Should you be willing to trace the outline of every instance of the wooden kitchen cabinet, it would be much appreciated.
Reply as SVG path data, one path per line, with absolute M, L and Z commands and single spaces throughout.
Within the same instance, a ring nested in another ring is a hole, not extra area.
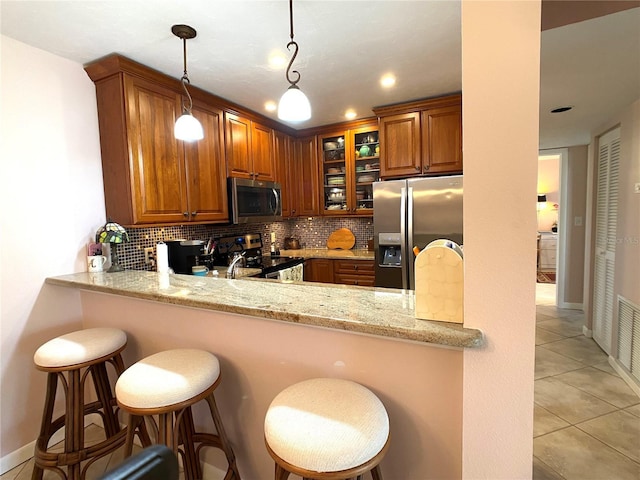
M 353 260 L 337 259 L 332 261 L 334 262 L 334 283 L 341 284 L 364 286 L 375 286 L 375 279 L 374 260 Z
M 462 104 L 448 107 L 431 109 L 421 112 L 422 136 L 422 166 L 424 174 L 457 173 L 463 171 L 462 160 Z
M 412 176 L 452 174 L 463 172 L 462 145 L 462 99 L 460 94 L 396 105 L 374 108 L 374 112 L 378 115 L 380 127 L 381 168 L 380 177 L 385 178 L 404 178 Z
M 293 166 L 290 177 L 292 186 L 291 191 L 293 194 L 291 208 L 291 216 L 314 216 L 319 214 L 319 201 L 320 195 L 318 189 L 319 184 L 318 175 L 318 166 L 316 153 L 317 149 L 316 136 L 308 136 L 293 140 Z
M 377 123 L 373 123 L 354 128 L 318 135 L 318 152 L 322 198 L 322 214 L 326 216 L 336 215 L 341 216 L 358 214 L 371 216 L 373 212 L 373 183 L 379 179 L 380 166 L 379 159 L 379 135 Z
M 194 102 L 193 114 L 203 123 L 205 138 L 193 144 L 176 140 L 173 133 L 174 120 L 182 113 L 180 89 L 163 84 L 158 73 L 117 56 L 89 64 L 85 69 L 96 86 L 105 196 L 106 216 L 126 226 L 139 225 L 170 224 L 193 222 L 208 223 L 228 221 L 228 214 L 222 138 L 222 111 Z
M 295 184 L 295 180 L 292 173 L 294 165 L 292 155 L 293 151 L 292 142 L 292 138 L 288 135 L 278 131 L 274 131 L 274 153 L 276 160 L 276 182 L 280 183 L 281 187 L 281 192 L 282 214 L 284 218 L 295 216 L 295 210 L 294 203 L 296 194 L 293 189 Z
M 415 175 L 421 173 L 421 147 L 420 112 L 413 112 L 384 117 L 380 117 L 381 169 L 381 177 L 399 177 Z
M 273 130 L 250 119 L 231 113 L 225 113 L 227 170 L 230 177 L 275 181 L 275 169 L 273 135 Z
M 334 279 L 333 260 L 329 259 L 314 258 L 312 259 L 306 259 L 304 267 L 304 281 L 328 283 L 334 283 Z

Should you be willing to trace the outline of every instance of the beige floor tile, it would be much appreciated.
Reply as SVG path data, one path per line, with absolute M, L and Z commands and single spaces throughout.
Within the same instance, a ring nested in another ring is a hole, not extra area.
M 540 321 L 536 323 L 536 326 L 560 335 L 567 337 L 572 337 L 582 335 L 582 323 L 583 322 L 569 319 L 558 318 L 554 318 L 549 320 Z
M 563 480 L 563 477 L 535 456 L 533 458 L 533 471 L 532 480 Z
M 536 313 L 536 320 L 537 322 L 549 320 L 553 320 L 554 319 L 558 317 L 554 315 L 549 312 L 550 313 L 545 313 L 541 312 L 539 308 L 537 308 Z
M 628 412 L 621 410 L 576 425 L 576 427 L 594 437 L 640 464 L 640 419 Z
M 558 341 L 567 338 L 547 330 L 536 328 L 536 335 L 535 344 L 540 345 Z
M 626 409 L 624 410 L 638 417 L 640 417 L 640 404 L 636 405 L 635 405 Z
M 587 365 L 599 364 L 608 357 L 593 340 L 584 336 L 578 336 L 576 337 L 568 338 L 555 342 L 546 344 L 545 348 L 573 359 Z
M 600 370 L 615 376 L 619 377 L 618 373 L 612 367 L 607 360 L 596 364 L 592 365 L 593 368 L 596 368 Z
M 541 406 L 557 416 L 573 425 L 614 411 L 617 408 L 608 403 L 603 401 L 592 395 L 556 379 L 557 378 L 545 378 L 535 382 L 535 404 Z
M 570 427 L 534 439 L 534 455 L 567 480 L 637 480 L 640 476 L 640 465 L 594 438 L 575 427 Z
M 538 436 L 543 435 L 570 426 L 567 422 L 552 413 L 546 409 L 538 405 L 534 405 L 534 427 L 533 432 L 534 438 Z
M 597 397 L 619 408 L 625 408 L 640 403 L 640 399 L 620 377 L 612 375 L 595 368 L 588 367 L 559 375 L 555 378 L 559 380 Z
M 5 480 L 15 480 L 21 472 L 29 462 L 28 461 L 21 464 L 9 471 L 0 476 L 0 479 Z
M 585 367 L 584 365 L 565 356 L 559 354 L 545 348 L 545 346 L 536 346 L 535 361 L 535 380 L 560 374 Z

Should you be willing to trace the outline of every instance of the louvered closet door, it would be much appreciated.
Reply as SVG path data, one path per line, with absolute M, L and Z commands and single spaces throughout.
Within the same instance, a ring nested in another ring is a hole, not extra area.
M 599 148 L 596 208 L 596 229 L 593 304 L 593 338 L 606 353 L 610 354 L 612 341 L 614 269 L 615 261 L 617 213 L 618 203 L 618 196 L 620 145 L 620 130 L 616 129 L 600 137 Z

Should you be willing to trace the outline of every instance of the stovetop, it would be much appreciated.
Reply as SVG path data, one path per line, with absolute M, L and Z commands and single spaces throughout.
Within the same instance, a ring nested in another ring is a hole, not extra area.
M 263 245 L 260 233 L 255 233 L 243 235 L 222 237 L 215 240 L 215 258 L 214 265 L 227 266 L 235 254 L 244 252 L 245 262 L 245 267 L 260 268 L 263 270 L 262 274 L 270 273 L 302 263 L 304 259 L 300 257 L 277 256 L 263 255 L 262 252 Z

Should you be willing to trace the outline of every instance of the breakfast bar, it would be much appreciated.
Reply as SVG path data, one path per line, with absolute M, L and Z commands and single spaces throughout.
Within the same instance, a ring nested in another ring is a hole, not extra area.
M 160 275 L 154 272 L 126 271 L 115 273 L 79 273 L 47 278 L 45 288 L 53 292 L 76 291 L 80 298 L 83 328 L 112 327 L 124 330 L 130 340 L 123 356 L 127 366 L 148 355 L 174 348 L 195 348 L 210 351 L 219 357 L 223 381 L 216 392 L 216 399 L 243 478 L 270 480 L 274 466 L 264 446 L 263 423 L 269 404 L 278 393 L 291 384 L 315 377 L 341 378 L 357 382 L 369 388 L 384 404 L 390 419 L 390 447 L 380 466 L 385 478 L 460 478 L 462 465 L 463 349 L 480 349 L 484 343 L 482 332 L 453 324 L 420 320 L 413 318 L 413 293 L 400 290 L 307 283 L 285 284 L 271 280 L 211 278 L 182 275 Z M 224 461 L 213 453 L 204 451 L 204 478 L 217 478 L 224 469 Z M 206 414 L 195 411 L 196 426 L 206 427 Z

